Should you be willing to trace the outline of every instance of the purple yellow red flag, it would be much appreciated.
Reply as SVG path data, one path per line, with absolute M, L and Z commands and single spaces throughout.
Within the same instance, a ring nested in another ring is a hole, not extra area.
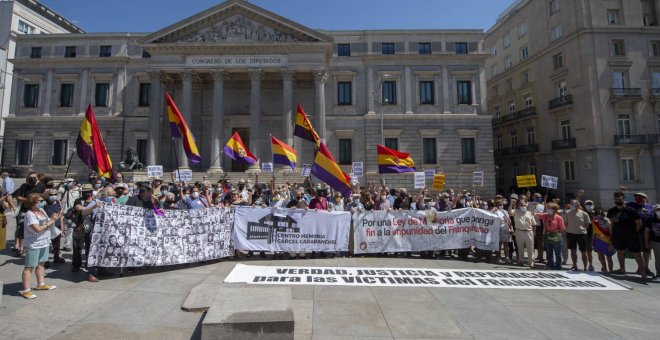
M 416 171 L 414 162 L 409 153 L 405 153 L 390 149 L 382 145 L 377 145 L 379 173 L 381 174 L 390 173 L 397 173 L 414 172 Z
M 272 148 L 273 158 L 273 163 L 282 165 L 289 166 L 294 170 L 297 162 L 297 152 L 291 147 L 283 142 L 272 136 L 271 137 Z
M 316 157 L 310 173 L 329 185 L 334 189 L 339 192 L 345 197 L 348 197 L 352 191 L 350 185 L 350 177 L 342 171 L 332 155 L 324 144 L 320 142 L 318 152 L 316 153 Z
M 235 132 L 228 142 L 224 148 L 224 152 L 227 156 L 236 161 L 240 161 L 252 165 L 257 162 L 257 158 L 249 152 L 249 151 L 245 146 L 238 132 Z
M 201 157 L 195 142 L 195 139 L 188 127 L 181 113 L 167 91 L 165 95 L 168 114 L 168 117 L 172 138 L 182 138 L 184 149 L 187 157 L 191 163 L 196 164 L 201 162 Z
M 597 219 L 592 219 L 592 227 L 594 236 L 593 243 L 593 249 L 597 252 L 609 256 L 613 256 L 616 252 L 616 250 L 610 248 L 611 240 L 610 229 L 606 227 L 601 225 Z
M 76 142 L 77 154 L 82 161 L 90 168 L 97 172 L 99 176 L 111 179 L 115 178 L 112 167 L 112 163 L 108 153 L 95 118 L 91 103 L 88 107 L 80 129 L 79 135 Z
M 320 137 L 314 129 L 309 119 L 302 106 L 298 104 L 296 117 L 295 124 L 294 135 L 312 142 L 318 146 L 320 143 Z

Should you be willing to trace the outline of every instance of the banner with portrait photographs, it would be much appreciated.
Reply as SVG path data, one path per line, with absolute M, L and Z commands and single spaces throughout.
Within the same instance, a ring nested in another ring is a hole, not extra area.
M 234 220 L 234 212 L 229 208 L 215 208 L 191 210 L 165 210 L 155 214 L 154 210 L 122 205 L 106 205 L 97 214 L 92 232 L 90 250 L 88 256 L 88 266 L 113 267 L 132 267 L 163 266 L 199 262 L 233 256 L 234 248 L 232 238 L 232 232 Z

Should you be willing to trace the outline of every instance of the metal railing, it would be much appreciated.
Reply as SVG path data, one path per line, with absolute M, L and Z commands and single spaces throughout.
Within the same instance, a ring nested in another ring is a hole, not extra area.
M 641 99 L 642 95 L 641 88 L 611 88 L 610 91 L 610 95 L 611 99 Z
M 552 150 L 558 150 L 565 149 L 576 148 L 576 139 L 574 138 L 568 138 L 570 139 L 566 139 L 556 140 L 552 141 Z
M 631 145 L 648 144 L 649 139 L 647 135 L 616 135 L 614 136 L 615 140 L 615 145 Z
M 549 103 L 549 109 L 552 109 L 566 105 L 573 104 L 573 98 L 571 94 L 569 94 L 550 100 Z
M 501 116 L 498 118 L 494 118 L 492 122 L 493 125 L 496 125 L 511 121 L 518 119 L 536 115 L 536 107 L 531 107 L 525 108 L 525 109 L 513 112 L 513 113 Z
M 517 150 L 517 153 L 521 154 L 524 153 L 532 153 L 537 152 L 539 151 L 539 147 L 538 144 L 529 144 L 527 145 L 519 146 Z

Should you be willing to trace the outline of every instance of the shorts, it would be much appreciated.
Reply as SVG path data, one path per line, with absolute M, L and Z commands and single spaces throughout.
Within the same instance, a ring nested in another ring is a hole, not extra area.
M 583 252 L 587 250 L 587 235 L 585 234 L 576 234 L 566 233 L 567 244 L 567 248 L 570 250 L 575 250 L 579 248 L 580 251 Z
M 509 231 L 508 228 L 501 228 L 500 231 L 500 242 L 506 242 L 504 243 L 512 242 L 512 235 Z
M 640 246 L 639 240 L 636 234 L 629 232 L 623 232 L 619 233 L 614 233 L 611 238 L 611 242 L 614 248 L 618 251 L 622 251 L 627 249 L 630 253 L 638 253 L 642 251 L 641 244 Z
M 42 247 L 44 248 L 29 249 L 25 248 L 25 268 L 32 268 L 37 267 L 38 263 L 43 263 L 48 261 L 49 253 L 49 247 Z

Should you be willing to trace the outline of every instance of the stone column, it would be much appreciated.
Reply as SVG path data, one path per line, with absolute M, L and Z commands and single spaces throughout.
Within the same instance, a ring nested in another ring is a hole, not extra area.
M 43 110 L 42 115 L 45 116 L 50 116 L 51 114 L 52 99 L 53 87 L 53 78 L 54 74 L 53 70 L 49 70 L 47 74 L 46 86 L 44 95 Z
M 283 133 L 285 137 L 285 142 L 292 147 L 293 143 L 293 127 L 294 123 L 293 114 L 293 87 L 294 71 L 290 69 L 282 69 L 283 87 Z
M 161 135 L 164 110 L 162 110 L 160 103 L 164 95 L 162 90 L 161 75 L 161 71 L 153 71 L 149 73 L 151 85 L 149 116 L 149 135 L 148 137 L 147 164 L 151 166 L 157 165 L 160 160 L 159 153 L 161 142 Z
M 209 172 L 218 173 L 222 173 L 223 171 L 221 164 L 222 158 L 220 154 L 222 149 L 222 144 L 224 140 L 224 81 L 226 76 L 224 70 L 220 69 L 213 72 L 214 83 L 213 94 L 212 123 L 211 156 L 212 161 Z
M 477 85 L 478 74 L 475 73 L 472 78 L 471 84 L 472 104 L 474 106 L 478 105 L 477 104 L 477 93 L 476 89 L 477 89 L 476 85 Z
M 249 73 L 251 80 L 250 103 L 250 132 L 249 151 L 260 160 L 262 155 L 260 153 L 261 127 L 261 81 L 263 73 L 261 69 L 250 69 Z M 248 171 L 255 172 L 260 172 L 260 161 L 249 167 Z
M 23 104 L 22 96 L 19 97 L 19 88 L 21 88 L 20 94 L 23 94 L 24 90 L 24 83 L 21 77 L 20 78 L 21 73 L 19 69 L 14 68 L 13 73 L 11 92 L 13 98 L 2 105 L 9 105 L 9 117 L 15 117 L 17 111 L 19 111 Z M 6 74 L 4 75 L 7 77 L 12 77 Z M 7 89 L 4 90 L 7 91 Z
M 373 67 L 368 67 L 367 72 L 367 114 L 375 114 L 375 97 L 381 94 L 374 94 L 374 71 Z
M 125 90 L 126 85 L 126 77 L 127 77 L 125 68 L 120 68 L 117 73 L 115 77 L 114 84 L 114 98 L 112 108 L 110 112 L 111 115 L 116 114 L 123 114 L 123 94 Z
M 405 107 L 405 113 L 407 114 L 411 114 L 413 113 L 413 109 L 412 88 L 412 73 L 410 67 L 405 67 L 405 98 L 406 102 Z
M 479 65 L 479 73 L 477 78 L 479 93 L 478 109 L 477 114 L 488 114 L 487 101 L 487 95 L 486 80 L 485 82 L 486 76 L 486 72 L 485 67 Z
M 320 138 L 325 139 L 326 135 L 325 98 L 325 85 L 327 78 L 327 74 L 325 70 L 319 70 L 314 73 L 315 85 L 316 91 L 316 98 L 317 108 L 315 116 L 315 128 Z
M 194 72 L 187 70 L 182 73 L 182 105 L 180 108 L 181 113 L 183 118 L 189 126 L 190 129 L 192 121 L 191 119 L 192 115 L 191 111 L 192 107 L 192 91 Z M 179 157 L 178 157 L 179 167 L 183 169 L 189 169 L 189 165 L 188 161 L 183 144 L 182 140 L 177 140 Z
M 88 106 L 90 103 L 88 99 L 88 80 L 89 76 L 88 73 L 89 73 L 88 69 L 83 69 L 81 76 L 80 95 L 80 106 L 79 113 L 80 115 L 84 115 Z
M 444 113 L 451 113 L 450 108 L 449 86 L 449 79 L 448 81 L 449 76 L 448 73 L 449 71 L 447 66 L 442 66 L 442 75 L 443 83 L 442 87 L 443 93 L 443 109 Z

